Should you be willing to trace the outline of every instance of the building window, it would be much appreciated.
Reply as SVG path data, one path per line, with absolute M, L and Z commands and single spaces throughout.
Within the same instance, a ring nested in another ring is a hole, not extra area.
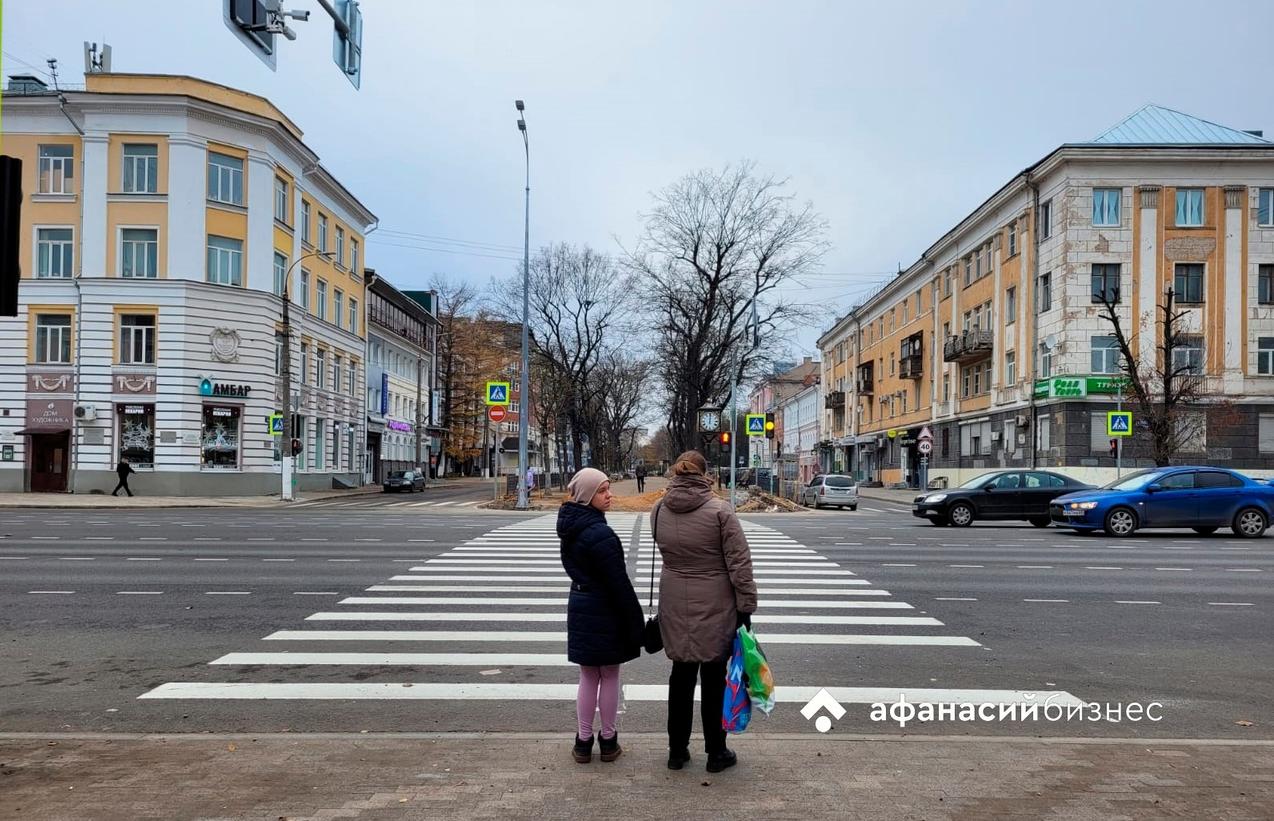
M 345 233 L 344 228 L 340 226 L 336 226 L 335 231 L 335 264 L 343 267 L 345 262 Z
M 943 402 L 949 402 L 951 397 L 951 380 L 949 374 L 944 374 L 942 392 Z
M 1017 234 L 1017 226 L 1016 221 L 1009 223 L 1007 232 L 1008 246 L 1008 256 L 1012 257 L 1016 255 L 1018 251 L 1017 246 L 1018 239 Z
M 1197 227 L 1204 225 L 1204 189 L 1177 189 L 1176 197 L 1175 225 L 1179 227 Z
M 1036 421 L 1036 434 L 1037 449 L 1041 451 L 1046 451 L 1051 449 L 1051 419 L 1049 415 L 1039 415 Z
M 302 342 L 300 349 L 300 382 L 307 385 L 309 378 L 309 358 L 310 348 L 309 344 Z
M 224 405 L 203 405 L 202 446 L 202 466 L 206 469 L 237 469 L 239 465 L 239 455 L 241 410 L 240 406 Z
M 123 144 L 122 191 L 126 193 L 157 193 L 158 146 L 154 144 Z
M 339 329 L 344 319 L 344 293 L 339 289 L 334 289 L 333 302 L 333 321 Z
M 331 387 L 333 391 L 339 393 L 342 385 L 342 375 L 343 357 L 337 353 L 333 359 L 333 366 Z
M 73 276 L 73 263 L 74 255 L 73 228 L 42 228 L 37 230 L 37 278 L 69 278 Z
M 1093 264 L 1091 271 L 1091 302 L 1096 304 L 1115 303 L 1120 302 L 1120 288 L 1121 264 Z
M 277 295 L 282 296 L 286 288 L 286 277 L 288 261 L 286 256 L 276 251 L 273 256 L 273 292 Z
M 288 224 L 288 184 L 286 180 L 280 177 L 276 176 L 274 180 L 274 195 L 273 199 L 274 211 L 274 219 L 284 224 Z
M 1015 385 L 1017 381 L 1016 370 L 1016 357 L 1014 351 L 1008 351 L 1005 355 L 1005 382 L 1006 386 L 1011 386 Z
M 304 310 L 308 311 L 310 306 L 310 272 L 303 268 L 301 272 L 300 305 Z
M 121 314 L 120 319 L 120 364 L 142 365 L 155 365 L 156 318 L 153 314 Z
M 1258 200 L 1257 219 L 1258 225 L 1265 227 L 1274 227 L 1274 188 L 1263 188 L 1258 190 Z
M 1093 200 L 1092 223 L 1094 227 L 1116 227 L 1120 225 L 1120 209 L 1121 189 L 1093 189 Z
M 1041 239 L 1048 239 L 1052 234 L 1052 203 L 1050 199 L 1040 204 L 1038 215 L 1038 230 Z
M 1094 453 L 1108 453 L 1109 445 L 1109 438 L 1106 431 L 1107 427 L 1107 416 L 1105 411 L 1090 412 L 1090 451 Z
M 325 450 L 327 431 L 327 420 L 319 418 L 315 420 L 314 460 L 313 468 L 323 471 L 326 467 L 326 457 Z
M 1194 335 L 1179 335 L 1177 339 L 1177 343 L 1173 350 L 1172 362 L 1175 375 L 1187 374 L 1200 376 L 1203 372 L 1203 337 Z
M 38 314 L 36 318 L 35 331 L 35 363 L 40 364 L 70 364 L 71 358 L 72 316 L 64 314 Z
M 326 389 L 327 385 L 327 361 L 325 349 L 318 349 L 316 353 L 316 387 L 320 389 Z
M 214 284 L 242 286 L 242 241 L 235 239 L 210 235 L 208 239 L 207 254 L 207 281 Z
M 1116 336 L 1111 335 L 1096 335 L 1091 338 L 1091 372 L 1095 374 L 1115 374 L 1120 372 L 1120 352 Z
M 1005 296 L 1005 308 L 1004 321 L 1006 325 L 1014 324 L 1017 312 L 1016 287 L 1011 287 L 1007 289 Z
M 325 252 L 328 250 L 328 219 L 326 215 L 321 212 L 318 215 L 318 228 L 319 252 Z
M 1039 276 L 1037 284 L 1037 313 L 1043 313 L 1051 310 L 1052 295 L 1051 286 L 1051 272 Z
M 359 317 L 358 310 L 358 301 L 351 297 L 349 301 L 349 319 L 348 326 L 350 333 L 358 334 L 358 321 Z
M 1264 305 L 1274 304 L 1274 264 L 1263 264 L 1258 267 L 1258 303 Z
M 347 365 L 347 377 L 348 393 L 351 397 L 356 395 L 357 377 L 357 364 L 355 360 L 351 359 Z
M 1051 376 L 1052 372 L 1053 355 L 1051 350 L 1046 344 L 1040 343 L 1038 351 L 1038 358 L 1039 362 L 1038 375 L 1039 378 L 1046 378 Z
M 323 279 L 318 279 L 317 286 L 315 313 L 318 318 L 326 320 L 327 316 L 327 284 Z
M 964 262 L 964 275 L 963 282 L 966 287 L 971 284 L 974 278 L 973 269 L 973 262 L 972 257 L 967 257 Z
M 358 240 L 350 239 L 350 269 L 353 274 L 357 276 L 361 276 L 362 272 L 360 268 L 359 252 L 360 252 Z
M 1274 337 L 1260 337 L 1258 340 L 1258 348 L 1257 371 L 1259 375 L 1274 375 Z
M 312 245 L 311 234 L 311 204 L 307 201 L 303 200 L 302 205 L 302 213 L 301 236 L 302 242 L 308 245 Z
M 1202 303 L 1204 299 L 1204 265 L 1200 263 L 1177 263 L 1175 267 L 1174 282 L 1174 289 L 1176 301 L 1182 303 Z
M 154 447 L 155 413 L 154 404 L 125 404 L 116 406 L 118 421 L 118 459 L 127 459 L 133 468 L 154 468 Z
M 67 194 L 74 193 L 74 166 L 73 145 L 40 145 L 38 151 L 38 194 Z
M 243 179 L 244 161 L 240 158 L 208 151 L 208 199 L 217 202 L 243 206 Z
M 157 274 L 157 229 L 121 229 L 121 276 L 125 278 L 155 278 Z
M 1262 453 L 1274 453 L 1274 414 L 1260 414 L 1258 420 L 1258 451 Z

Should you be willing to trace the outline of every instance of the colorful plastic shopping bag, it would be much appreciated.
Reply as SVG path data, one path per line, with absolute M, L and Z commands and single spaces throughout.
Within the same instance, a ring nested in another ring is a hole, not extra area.
M 765 655 L 753 633 L 747 627 L 739 626 L 736 640 L 741 647 L 748 694 L 753 705 L 768 716 L 773 709 L 775 704 L 773 675 Z
M 722 727 L 728 733 L 736 734 L 742 733 L 747 729 L 751 716 L 752 703 L 747 691 L 744 668 L 744 652 L 740 639 L 736 636 L 733 643 L 733 651 L 727 663 L 722 716 Z

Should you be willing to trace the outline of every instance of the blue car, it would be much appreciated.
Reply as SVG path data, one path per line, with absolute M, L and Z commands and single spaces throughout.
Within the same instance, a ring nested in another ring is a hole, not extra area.
M 1111 536 L 1125 537 L 1142 528 L 1190 528 L 1201 534 L 1210 534 L 1222 527 L 1229 527 L 1239 537 L 1256 538 L 1263 535 L 1274 512 L 1274 487 L 1226 469 L 1186 466 L 1141 470 L 1099 489 L 1077 492 L 1058 497 L 1050 505 L 1050 519 L 1061 526 L 1072 528 L 1082 533 L 1091 533 L 1101 529 Z

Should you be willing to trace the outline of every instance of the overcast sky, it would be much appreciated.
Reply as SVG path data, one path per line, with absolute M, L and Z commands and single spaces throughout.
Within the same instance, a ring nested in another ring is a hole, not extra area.
M 267 96 L 301 127 L 326 166 L 381 219 L 381 230 L 369 238 L 366 261 L 401 287 L 425 286 L 435 271 L 484 283 L 513 274 L 522 250 L 523 156 L 512 100 L 526 99 L 532 154 L 532 246 L 566 240 L 617 253 L 636 238 L 652 192 L 694 169 L 750 159 L 763 172 L 790 179 L 790 190 L 829 220 L 831 249 L 823 268 L 792 295 L 825 306 L 825 321 L 786 340 L 795 355 L 812 353 L 816 337 L 861 294 L 922 251 L 1018 171 L 1063 142 L 1087 140 L 1149 101 L 1237 128 L 1274 130 L 1274 66 L 1268 33 L 1274 30 L 1274 3 L 1266 2 L 1077 2 L 695 2 L 365 0 L 363 90 L 355 92 L 331 60 L 332 25 L 315 0 L 285 0 L 284 6 L 313 11 L 294 42 L 281 41 L 277 72 L 268 71 L 223 25 L 223 0 L 10 0 L 3 4 L 3 73 L 21 72 L 57 56 L 63 82 L 82 83 L 82 40 L 111 43 L 116 71 L 189 74 Z

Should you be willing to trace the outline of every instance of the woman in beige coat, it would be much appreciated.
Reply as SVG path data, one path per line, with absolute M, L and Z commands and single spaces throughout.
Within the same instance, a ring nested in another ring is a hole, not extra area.
M 708 772 L 718 772 L 737 763 L 737 756 L 727 748 L 722 721 L 726 665 L 738 625 L 747 624 L 758 603 L 749 548 L 739 521 L 731 506 L 712 492 L 705 458 L 695 450 L 680 455 L 672 468 L 674 477 L 666 494 L 652 512 L 652 534 L 662 556 L 663 567 L 660 578 L 659 622 L 666 655 L 673 661 L 668 698 L 669 769 L 681 769 L 690 759 L 689 748 L 696 677 L 700 680 L 702 717 Z

